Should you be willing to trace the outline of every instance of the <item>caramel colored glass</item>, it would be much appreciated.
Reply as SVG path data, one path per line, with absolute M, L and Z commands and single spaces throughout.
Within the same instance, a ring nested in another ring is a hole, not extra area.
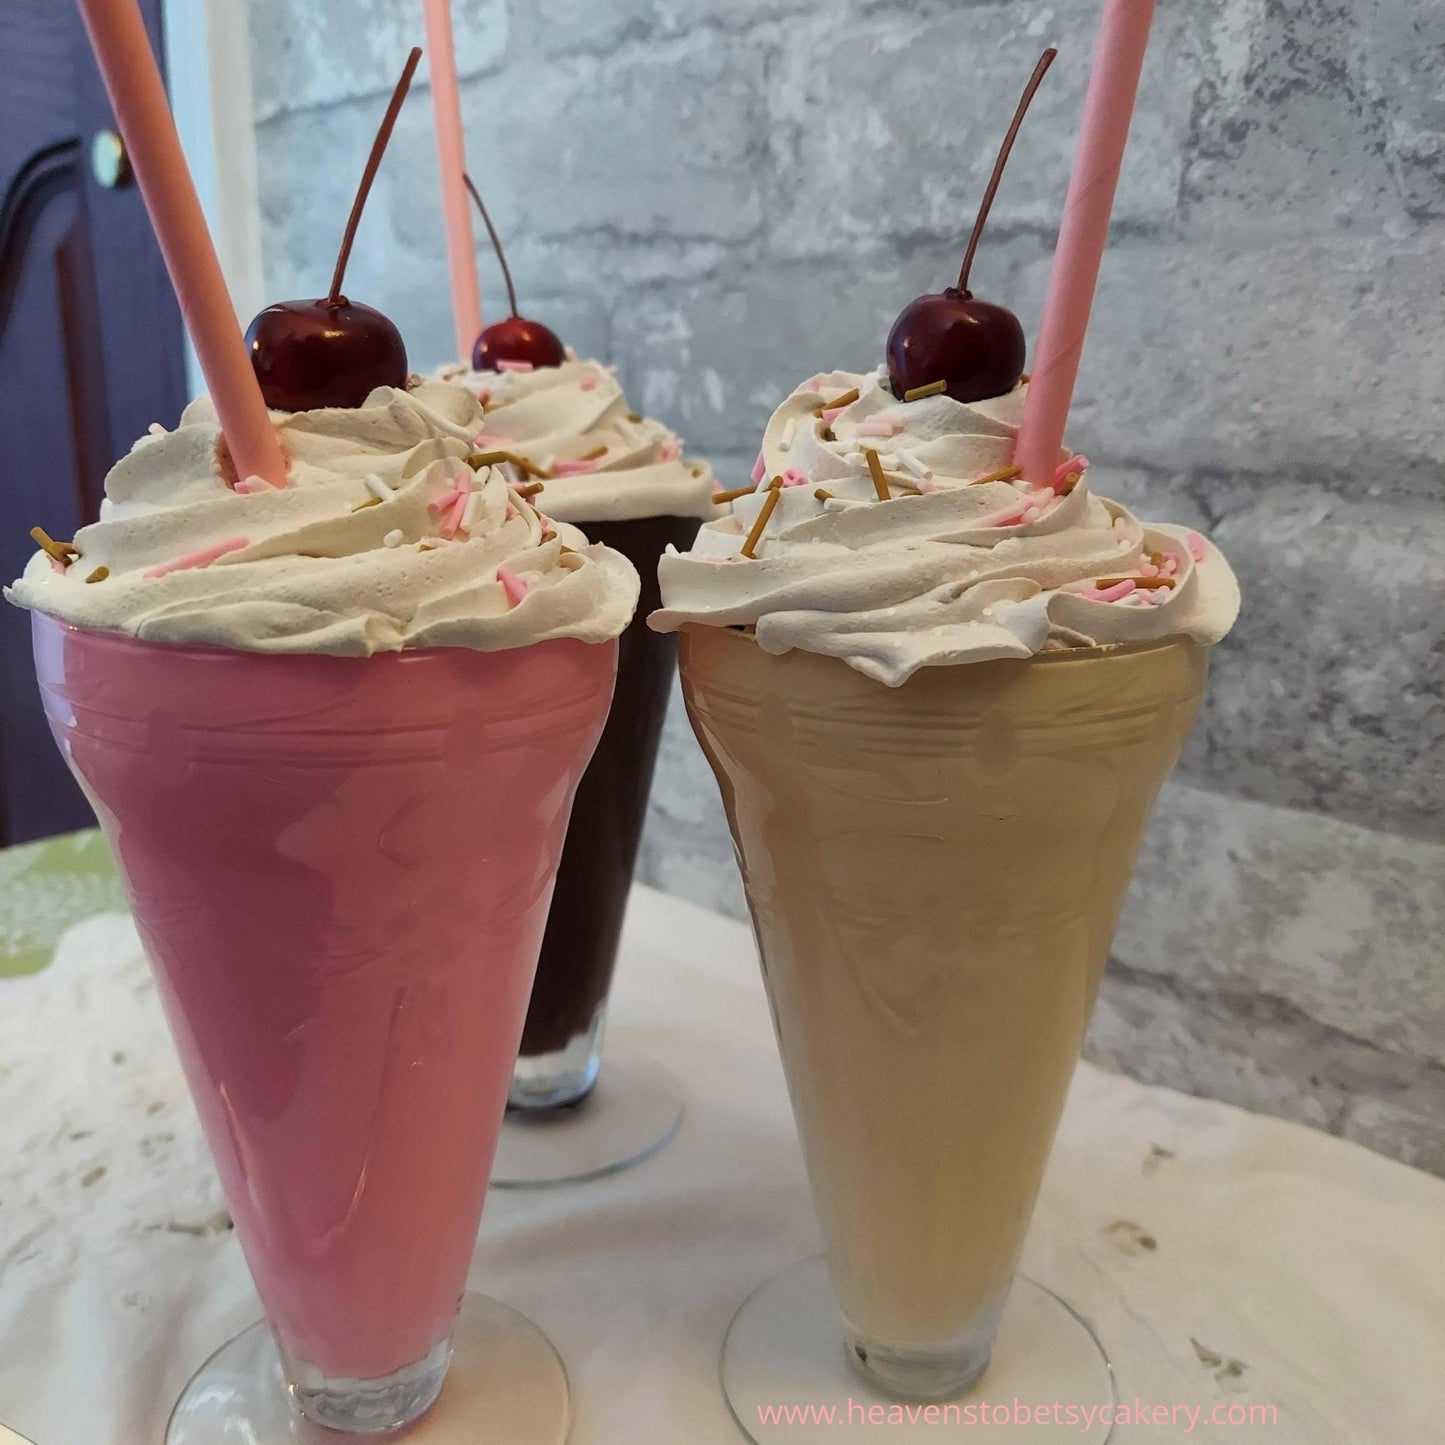
M 862 1372 L 893 1395 L 932 1399 L 960 1394 L 984 1373 L 1150 810 L 1191 729 L 1207 674 L 1207 649 L 1183 639 L 925 670 L 893 690 L 833 659 L 801 652 L 772 657 L 737 630 L 686 627 L 678 651 L 688 713 L 721 787 L 750 906 L 785 1071 L 850 1355 Z

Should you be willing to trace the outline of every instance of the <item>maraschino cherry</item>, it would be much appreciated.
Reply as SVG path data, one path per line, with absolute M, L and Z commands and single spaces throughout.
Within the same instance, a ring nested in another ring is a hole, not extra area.
M 1008 308 L 975 298 L 968 286 L 972 263 L 1008 158 L 1031 102 L 1058 51 L 1049 48 L 1041 58 L 1026 89 L 1002 147 L 976 219 L 956 287 L 916 297 L 895 321 L 887 340 L 887 363 L 891 385 L 898 398 L 942 382 L 948 395 L 959 402 L 974 402 L 1011 392 L 1021 378 L 1026 358 L 1026 342 L 1022 324 Z
M 348 221 L 328 296 L 318 300 L 281 302 L 268 307 L 258 314 L 246 332 L 252 363 L 268 408 L 293 412 L 329 407 L 358 407 L 377 386 L 405 387 L 408 375 L 408 357 L 399 329 L 377 309 L 347 300 L 341 289 L 361 214 L 422 52 L 418 47 L 411 52 L 374 142 Z
M 502 269 L 511 310 L 511 317 L 484 327 L 473 346 L 472 369 L 498 371 L 500 361 L 526 363 L 534 367 L 559 366 L 566 358 L 565 348 L 559 337 L 542 323 L 523 317 L 519 313 L 514 285 L 503 247 L 480 194 L 469 175 L 464 175 L 463 179 L 480 213 Z

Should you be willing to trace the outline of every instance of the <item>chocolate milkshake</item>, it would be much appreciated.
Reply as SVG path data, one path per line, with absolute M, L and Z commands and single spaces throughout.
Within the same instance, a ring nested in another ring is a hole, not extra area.
M 682 458 L 680 441 L 662 425 L 632 412 L 611 370 L 599 363 L 569 359 L 553 367 L 504 362 L 502 371 L 445 370 L 440 374 L 473 394 L 485 411 L 477 446 L 523 458 L 540 488 L 534 500 L 547 516 L 579 526 L 589 538 L 624 554 L 636 567 L 644 588 L 638 614 L 620 640 L 619 676 L 612 712 L 575 801 L 509 1101 L 513 1110 L 541 1110 L 580 1102 L 592 1089 L 599 1071 L 608 996 L 675 665 L 675 641 L 646 627 L 645 617 L 660 603 L 655 576 L 665 550 L 689 547 L 702 520 L 715 515 L 713 474 L 706 464 Z

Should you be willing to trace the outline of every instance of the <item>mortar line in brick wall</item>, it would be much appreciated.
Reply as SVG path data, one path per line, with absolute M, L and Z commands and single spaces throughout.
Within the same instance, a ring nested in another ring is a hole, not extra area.
M 1168 997 L 1188 1006 L 1192 1012 L 1234 1025 L 1245 1024 L 1294 1031 L 1307 1046 L 1336 1051 L 1355 1050 L 1400 1067 L 1400 1077 L 1385 1084 L 1377 1083 L 1374 1090 L 1377 1095 L 1406 1093 L 1414 1087 L 1445 1088 L 1445 1066 L 1430 1057 L 1403 1053 L 1319 1019 L 1292 1000 L 1267 990 L 1249 992 L 1236 988 L 1207 988 L 1124 961 L 1111 951 L 1106 972 L 1120 982 Z M 1358 1081 L 1333 1080 L 1339 1087 L 1352 1090 L 1358 1087 Z

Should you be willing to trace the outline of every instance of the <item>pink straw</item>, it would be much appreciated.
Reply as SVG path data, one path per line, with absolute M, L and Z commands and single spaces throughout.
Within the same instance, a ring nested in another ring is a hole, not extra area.
M 163 85 L 136 0 L 79 0 L 79 7 L 181 309 L 198 356 L 238 476 L 258 475 L 276 487 L 286 487 L 286 462 L 267 411 L 179 141 Z
M 483 325 L 470 205 L 463 179 L 466 163 L 451 13 L 449 0 L 425 0 L 424 8 L 445 227 L 458 358 L 468 361 Z
M 1040 330 L 1015 458 L 1026 479 L 1038 487 L 1052 481 L 1057 466 L 1094 298 L 1154 9 L 1154 0 L 1106 0 L 1078 145 Z

